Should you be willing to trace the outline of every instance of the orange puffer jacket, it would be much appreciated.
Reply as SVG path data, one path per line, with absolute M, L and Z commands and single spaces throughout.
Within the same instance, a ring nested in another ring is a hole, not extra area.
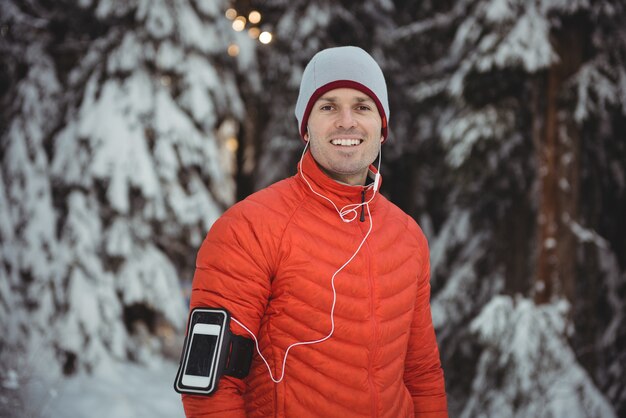
M 284 380 L 277 384 L 273 382 L 263 361 L 255 354 L 250 374 L 244 381 L 223 376 L 216 394 L 209 397 L 182 395 L 187 417 L 447 417 L 444 382 L 429 304 L 429 257 L 426 239 L 414 221 L 379 193 L 369 204 L 374 228 L 356 257 L 336 277 L 335 329 L 331 338 L 315 345 L 297 346 L 288 351 Z M 331 277 L 355 252 L 370 227 L 367 210 L 352 223 L 343 222 L 332 205 L 312 192 L 300 173 L 254 194 L 230 208 L 211 228 L 198 254 L 190 307 L 207 306 L 224 308 L 258 336 L 260 349 L 270 365 L 275 378 L 280 378 L 286 349 L 295 342 L 316 340 L 325 337 L 331 330 L 330 312 L 333 299 Z M 307 152 L 302 164 L 302 171 L 315 191 L 328 197 L 340 208 L 347 204 L 360 202 L 371 197 L 372 189 L 340 184 L 327 177 Z M 232 332 L 249 337 L 244 329 L 231 322 Z

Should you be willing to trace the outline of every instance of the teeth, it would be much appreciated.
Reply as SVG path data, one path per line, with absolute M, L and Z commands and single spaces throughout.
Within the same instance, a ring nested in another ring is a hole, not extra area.
M 358 139 L 334 139 L 330 142 L 334 145 L 347 146 L 352 146 L 359 145 L 362 141 Z

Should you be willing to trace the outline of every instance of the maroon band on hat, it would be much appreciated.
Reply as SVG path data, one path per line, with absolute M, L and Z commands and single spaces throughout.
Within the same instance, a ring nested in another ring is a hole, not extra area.
M 383 137 L 383 143 L 386 141 L 388 132 L 387 127 L 387 118 L 383 107 L 377 96 L 373 92 L 371 89 L 360 83 L 350 80 L 338 80 L 326 84 L 317 89 L 312 95 L 308 102 L 304 112 L 300 129 L 300 133 L 303 140 L 305 135 L 307 132 L 307 124 L 310 113 L 315 103 L 322 95 L 331 90 L 342 88 L 349 88 L 361 91 L 370 97 L 374 101 L 382 121 L 382 126 L 381 133 Z

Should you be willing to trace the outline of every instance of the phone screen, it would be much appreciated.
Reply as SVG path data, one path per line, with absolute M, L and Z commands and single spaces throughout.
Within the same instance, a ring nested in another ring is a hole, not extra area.
M 187 362 L 187 366 L 185 370 L 185 374 L 206 377 L 210 376 L 211 368 L 217 346 L 218 336 L 209 334 L 202 334 L 196 333 L 193 336 Z
M 209 394 L 215 391 L 220 370 L 220 358 L 225 357 L 224 350 L 229 349 L 223 346 L 229 342 L 224 340 L 228 317 L 226 312 L 207 309 L 197 309 L 192 312 L 188 337 L 185 341 L 183 360 L 176 379 L 175 388 L 179 393 L 202 394 Z

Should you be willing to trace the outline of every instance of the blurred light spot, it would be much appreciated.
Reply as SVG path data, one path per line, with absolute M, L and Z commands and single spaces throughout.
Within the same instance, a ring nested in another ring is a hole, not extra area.
M 246 23 L 246 18 L 242 16 L 238 16 L 233 22 L 232 24 L 232 28 L 236 31 L 239 31 L 237 32 L 244 30 Z
M 272 34 L 266 30 L 259 35 L 259 41 L 264 44 L 267 44 L 271 42 L 272 40 Z
M 259 37 L 260 33 L 260 29 L 256 27 L 251 27 L 248 31 L 249 38 L 256 39 Z
M 236 44 L 230 44 L 228 47 L 227 52 L 229 56 L 234 57 L 238 55 L 239 53 L 239 46 Z
M 239 145 L 238 140 L 236 137 L 229 137 L 226 141 L 225 145 L 228 150 L 234 153 L 235 152 L 237 151 Z
M 167 75 L 164 75 L 160 77 L 160 81 L 162 85 L 167 87 L 168 86 L 171 84 L 171 77 Z
M 259 23 L 261 20 L 261 16 L 260 12 L 256 11 L 251 11 L 248 16 L 248 21 L 249 19 L 250 23 L 255 24 Z
M 237 16 L 237 12 L 235 9 L 231 8 L 230 8 L 226 10 L 225 14 L 226 18 L 230 20 L 234 20 Z

